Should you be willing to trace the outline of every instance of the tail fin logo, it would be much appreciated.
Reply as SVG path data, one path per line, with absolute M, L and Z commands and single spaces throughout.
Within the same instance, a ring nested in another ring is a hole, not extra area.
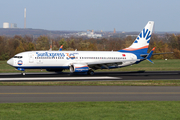
M 137 42 L 141 39 L 139 38 L 143 39 L 143 38 L 147 40 L 147 44 L 148 43 L 150 42 L 151 34 L 151 30 L 150 32 L 147 28 L 145 31 L 145 27 L 142 32 L 141 32 L 137 38 L 134 43 L 139 43 Z
M 153 29 L 154 21 L 149 21 L 144 28 L 140 33 L 135 40 L 132 45 L 124 49 L 120 50 L 120 52 L 126 52 L 133 51 L 137 53 L 138 52 L 142 54 L 143 53 L 147 53 L 147 52 L 149 45 L 151 37 L 151 36 Z

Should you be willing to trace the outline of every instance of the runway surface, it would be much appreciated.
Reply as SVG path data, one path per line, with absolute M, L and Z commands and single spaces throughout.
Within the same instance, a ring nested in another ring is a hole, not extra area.
M 152 100 L 163 101 L 179 101 L 180 99 L 180 87 L 174 86 L 0 86 L 0 103 L 6 103 L 27 102 L 70 102 L 91 101 L 148 101 Z
M 118 86 L 0 86 L 0 103 L 28 102 L 67 102 L 90 101 L 144 101 L 148 100 L 169 101 L 180 101 L 180 87 L 176 86 Z M 27 73 L 24 77 L 19 73 L 0 73 L 0 81 L 7 81 L 5 82 L 14 81 L 94 81 L 111 80 L 115 81 L 126 80 L 172 80 L 176 79 L 180 80 L 180 71 L 167 71 L 159 72 L 153 71 L 149 72 L 141 71 L 134 72 L 96 72 L 94 76 L 89 76 L 85 74 L 80 74 L 60 73 Z
M 81 73 L 82 74 L 72 74 L 68 72 L 62 73 L 26 73 L 26 75 L 24 76 L 20 74 L 22 73 L 0 73 L 0 81 L 86 81 L 109 80 L 176 80 L 176 79 L 180 80 L 180 71 L 148 71 L 150 72 L 142 71 L 136 71 L 132 72 L 96 72 L 93 76 L 89 76 L 85 74 Z

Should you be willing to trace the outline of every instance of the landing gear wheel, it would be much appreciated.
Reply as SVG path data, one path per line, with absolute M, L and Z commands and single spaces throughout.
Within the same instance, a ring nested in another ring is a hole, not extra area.
M 94 71 L 93 70 L 89 70 L 88 73 L 88 75 L 94 75 Z
M 23 76 L 27 74 L 23 72 L 24 73 L 21 73 Z

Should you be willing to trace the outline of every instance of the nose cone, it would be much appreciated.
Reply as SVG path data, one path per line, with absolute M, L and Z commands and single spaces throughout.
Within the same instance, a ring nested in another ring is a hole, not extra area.
M 8 64 L 12 66 L 13 66 L 13 59 L 12 58 L 8 60 L 7 63 Z

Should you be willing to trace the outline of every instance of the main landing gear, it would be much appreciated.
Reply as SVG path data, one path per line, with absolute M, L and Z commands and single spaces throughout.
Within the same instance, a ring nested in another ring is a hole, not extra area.
M 94 71 L 91 69 L 86 73 L 89 75 L 94 75 Z
M 27 74 L 24 72 L 22 72 L 21 75 L 25 76 Z

